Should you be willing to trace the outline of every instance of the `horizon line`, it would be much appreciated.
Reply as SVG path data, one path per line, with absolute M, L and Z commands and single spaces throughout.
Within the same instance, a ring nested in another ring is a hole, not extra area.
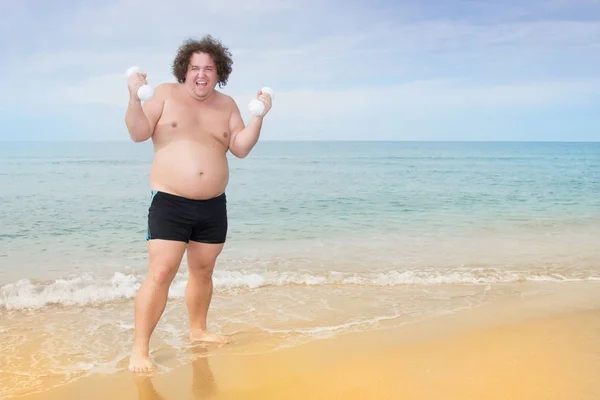
M 600 139 L 596 140 L 466 140 L 458 139 L 420 140 L 398 139 L 265 139 L 257 141 L 257 144 L 261 142 L 295 143 L 302 142 L 306 143 L 317 142 L 321 143 L 342 142 L 351 142 L 374 143 L 378 142 L 419 143 L 600 143 Z M 0 139 L 0 143 L 117 143 L 144 144 L 153 142 L 149 140 L 142 142 L 135 142 L 125 139 L 101 140 L 92 140 L 88 139 L 84 140 L 73 139 L 29 140 L 4 140 Z

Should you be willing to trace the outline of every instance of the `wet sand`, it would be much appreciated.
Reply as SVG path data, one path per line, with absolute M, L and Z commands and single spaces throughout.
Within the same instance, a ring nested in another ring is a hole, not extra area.
M 319 340 L 296 347 L 255 354 L 233 354 L 209 347 L 195 346 L 193 351 L 197 357 L 193 363 L 153 377 L 139 377 L 126 372 L 102 376 L 87 377 L 68 385 L 20 398 L 29 400 L 48 399 L 238 399 L 534 399 L 599 399 L 600 392 L 600 307 L 558 312 L 515 312 L 518 304 L 502 305 L 445 316 L 407 326 L 352 333 L 338 337 Z M 253 343 L 237 345 L 251 350 Z

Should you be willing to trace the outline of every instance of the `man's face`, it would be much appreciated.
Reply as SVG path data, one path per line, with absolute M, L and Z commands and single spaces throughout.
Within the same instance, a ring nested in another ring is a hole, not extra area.
M 218 78 L 216 66 L 209 54 L 203 53 L 194 53 L 191 58 L 186 75 L 186 86 L 190 89 L 193 96 L 199 99 L 203 99 L 211 95 L 217 83 Z

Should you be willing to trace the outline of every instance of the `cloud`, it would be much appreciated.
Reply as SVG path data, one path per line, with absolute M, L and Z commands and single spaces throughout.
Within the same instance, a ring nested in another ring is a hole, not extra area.
M 76 35 L 86 40 L 100 39 L 114 43 L 127 43 L 131 45 L 147 43 L 170 44 L 188 36 L 200 36 L 206 33 L 219 32 L 220 36 L 229 37 L 228 32 L 241 32 L 248 26 L 259 27 L 263 24 L 263 29 L 253 31 L 251 35 L 246 35 L 249 39 L 262 36 L 268 29 L 270 16 L 285 12 L 294 12 L 309 4 L 309 0 L 246 0 L 231 0 L 215 2 L 190 2 L 186 0 L 172 0 L 168 2 L 153 0 L 122 0 L 99 7 L 98 3 L 88 3 L 75 10 L 74 18 L 70 18 L 69 23 L 65 23 L 60 31 L 60 35 L 67 36 Z
M 589 12 L 580 16 L 566 0 L 522 2 L 510 0 L 404 3 L 377 0 L 368 7 L 356 1 L 319 3 L 315 0 L 236 0 L 212 2 L 118 0 L 112 2 L 59 4 L 52 8 L 52 18 L 45 18 L 29 3 L 2 3 L 2 9 L 16 18 L 5 18 L 0 28 L 28 32 L 20 40 L 2 43 L 8 49 L 0 67 L 0 82 L 5 96 L 0 100 L 0 112 L 28 116 L 61 115 L 70 121 L 89 120 L 101 109 L 104 120 L 97 121 L 98 131 L 113 118 L 120 122 L 109 129 L 119 129 L 127 97 L 125 70 L 134 63 L 148 72 L 151 85 L 174 81 L 169 67 L 181 40 L 209 33 L 221 39 L 234 53 L 234 71 L 224 91 L 234 97 L 247 117 L 247 103 L 263 84 L 274 88 L 278 95 L 269 124 L 280 134 L 292 134 L 289 123 L 300 119 L 304 127 L 351 127 L 373 121 L 393 128 L 396 118 L 420 124 L 433 116 L 446 120 L 475 113 L 534 112 L 585 107 L 598 102 L 597 66 L 600 61 L 600 41 L 599 0 L 575 0 L 578 8 Z M 36 23 L 44 21 L 44 29 L 38 29 Z
M 444 67 L 468 69 L 470 74 L 484 74 L 491 65 L 520 66 L 525 69 L 533 67 L 546 71 L 555 71 L 547 62 L 549 58 L 560 59 L 561 68 L 568 64 L 573 73 L 577 73 L 577 64 L 583 59 L 590 62 L 598 60 L 597 52 L 590 52 L 600 46 L 600 21 L 542 21 L 524 22 L 516 21 L 497 24 L 483 24 L 472 20 L 419 20 L 407 23 L 374 22 L 360 30 L 354 29 L 308 36 L 281 33 L 273 34 L 271 30 L 252 29 L 252 36 L 246 33 L 244 24 L 232 26 L 225 35 L 224 42 L 234 53 L 236 74 L 242 74 L 245 80 L 258 74 L 284 77 L 295 84 L 315 78 L 323 83 L 330 79 L 361 76 L 370 79 L 382 74 L 395 78 L 402 78 L 395 71 L 411 74 L 410 79 L 422 79 L 421 73 L 444 75 Z M 134 8 L 140 3 L 130 1 L 119 3 L 111 8 L 83 14 L 64 27 L 70 36 L 76 35 L 81 41 L 64 49 L 54 47 L 11 57 L 6 67 L 6 74 L 23 73 L 23 68 L 48 74 L 67 74 L 74 77 L 117 72 L 126 65 L 137 63 L 164 76 L 177 47 L 184 38 L 198 35 L 189 35 L 190 30 L 176 18 L 169 18 L 167 10 L 159 20 L 158 15 L 164 5 L 154 9 L 151 3 L 131 18 Z M 212 24 L 211 13 L 206 14 L 209 21 L 202 28 L 208 33 Z M 139 32 L 149 32 L 144 40 L 132 39 Z M 118 43 L 107 45 L 103 34 L 111 36 Z M 258 19 L 262 14 L 267 22 L 268 9 L 259 8 Z M 204 11 L 191 8 L 190 15 L 202 15 Z M 575 53 L 579 58 L 570 60 L 563 55 Z M 142 28 L 146 15 L 149 19 L 148 26 Z M 113 15 L 109 29 L 105 20 Z M 501 70 L 495 70 L 494 74 L 501 75 Z M 217 32 L 225 32 L 220 25 Z M 103 42 L 93 44 L 93 39 Z M 433 65 L 442 61 L 445 65 Z
M 424 21 L 401 26 L 373 25 L 366 30 L 348 35 L 338 34 L 327 35 L 292 46 L 283 40 L 275 45 L 258 49 L 238 47 L 238 39 L 232 40 L 235 64 L 230 87 L 234 90 L 253 90 L 258 85 L 268 84 L 293 90 L 315 84 L 326 89 L 384 79 L 393 84 L 401 81 L 469 76 L 498 81 L 514 82 L 516 72 L 530 74 L 534 68 L 537 76 L 559 75 L 562 80 L 570 72 L 577 77 L 600 57 L 590 50 L 600 45 L 600 22 L 541 22 L 483 26 L 472 23 L 444 21 Z M 99 50 L 90 49 L 36 52 L 9 59 L 4 68 L 4 77 L 11 78 L 18 75 L 39 74 L 42 81 L 77 84 L 87 88 L 92 81 L 104 86 L 104 75 L 122 73 L 129 65 L 136 64 L 142 66 L 156 82 L 171 80 L 170 65 L 177 46 L 154 46 L 150 43 L 136 45 L 125 43 L 122 47 Z M 573 59 L 564 56 L 578 51 L 580 57 Z M 559 60 L 557 64 L 548 63 L 549 59 Z M 38 86 L 38 82 L 30 82 L 30 86 Z
M 440 119 L 453 118 L 457 115 L 465 116 L 492 111 L 496 113 L 534 111 L 546 108 L 562 108 L 567 109 L 590 104 L 599 99 L 600 81 L 534 83 L 519 85 L 480 85 L 457 81 L 423 81 L 391 86 L 372 87 L 327 91 L 311 90 L 307 89 L 281 93 L 277 95 L 270 118 L 275 126 L 285 126 L 293 121 L 300 120 L 305 124 L 317 126 L 321 123 L 351 127 L 353 122 L 396 121 L 423 121 L 432 118 Z M 237 96 L 242 104 L 247 104 L 249 97 Z
M 420 109 L 437 110 L 443 113 L 465 110 L 490 109 L 530 109 L 559 106 L 564 107 L 589 104 L 597 100 L 600 95 L 600 80 L 575 80 L 539 82 L 512 84 L 477 83 L 464 79 L 443 79 L 418 81 L 389 85 L 367 85 L 336 89 L 321 89 L 317 86 L 306 85 L 301 88 L 279 91 L 275 88 L 277 99 L 276 103 L 286 115 L 295 115 L 302 109 L 307 119 L 322 118 L 329 116 L 339 116 L 351 113 L 362 114 L 366 112 L 375 114 L 380 110 L 406 110 L 412 115 Z M 91 77 L 74 84 L 68 84 L 38 92 L 38 96 L 34 98 L 24 92 L 19 101 L 39 102 L 40 106 L 47 102 L 56 107 L 68 107 L 72 105 L 83 105 L 122 108 L 127 106 L 128 96 L 125 74 L 120 73 Z M 255 96 L 257 89 L 246 93 L 240 92 L 228 93 L 244 106 Z
M 265 119 L 262 140 L 343 139 L 403 139 L 407 140 L 460 139 L 519 139 L 529 137 L 516 129 L 514 120 L 531 131 L 550 130 L 558 129 L 531 117 L 549 110 L 555 110 L 554 116 L 597 103 L 600 91 L 600 81 L 542 82 L 518 85 L 485 85 L 459 80 L 441 80 L 437 81 L 419 81 L 390 86 L 372 86 L 333 90 L 305 89 L 277 92 L 273 108 Z M 102 94 L 88 95 L 79 88 L 73 87 L 57 96 L 55 106 L 44 110 L 54 121 L 62 119 L 69 122 L 62 125 L 61 130 L 68 128 L 79 139 L 128 140 L 123 120 L 126 107 L 126 96 L 110 96 L 109 86 L 117 88 L 120 77 L 105 76 L 101 82 L 89 82 L 92 88 L 104 87 L 107 91 Z M 246 121 L 250 117 L 247 107 L 252 95 L 233 94 Z M 584 130 L 571 133 L 572 138 L 584 136 Z

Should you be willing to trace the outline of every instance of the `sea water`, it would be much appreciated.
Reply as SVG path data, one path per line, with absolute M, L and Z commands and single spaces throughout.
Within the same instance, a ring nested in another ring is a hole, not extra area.
M 225 247 L 217 262 L 214 275 L 215 292 L 209 315 L 209 327 L 234 338 L 236 342 L 257 343 L 255 351 L 267 351 L 354 330 L 375 329 L 383 323 L 399 325 L 427 317 L 480 306 L 496 296 L 520 296 L 551 291 L 565 284 L 598 282 L 600 278 L 600 143 L 360 142 L 260 142 L 245 160 L 230 155 L 230 181 L 227 190 L 229 229 Z M 151 143 L 110 142 L 0 143 L 0 374 L 5 382 L 0 397 L 31 391 L 48 382 L 59 385 L 90 373 L 106 373 L 122 369 L 131 345 L 133 329 L 133 299 L 147 269 L 146 221 L 150 197 L 148 175 L 153 156 Z M 166 370 L 186 360 L 188 327 L 184 298 L 187 275 L 186 257 L 171 287 L 168 306 L 151 343 L 154 352 L 175 352 L 158 366 Z

